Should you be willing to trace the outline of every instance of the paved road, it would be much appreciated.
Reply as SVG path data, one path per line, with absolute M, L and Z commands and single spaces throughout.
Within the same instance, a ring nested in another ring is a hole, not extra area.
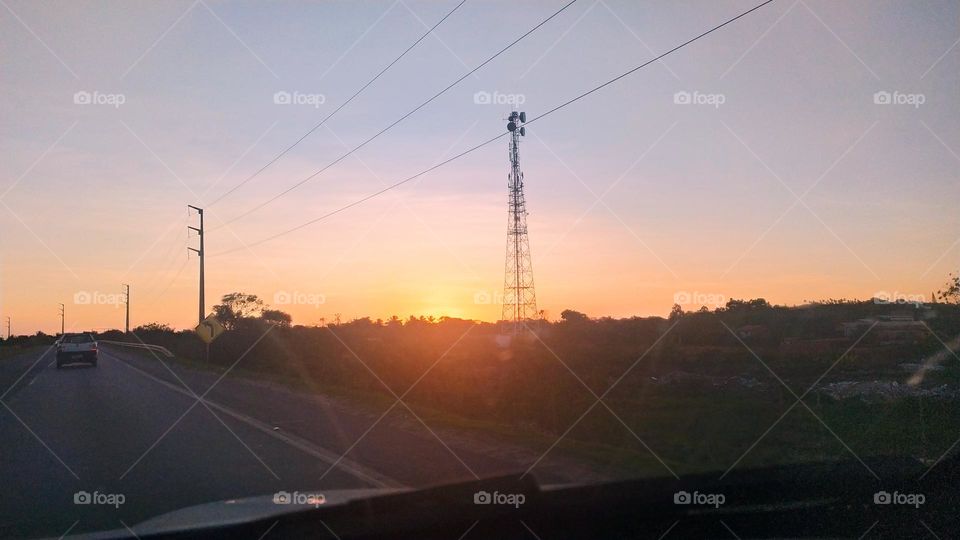
M 397 486 L 420 486 L 458 479 L 523 470 L 522 466 L 461 448 L 455 451 L 427 428 L 401 429 L 387 419 L 374 426 L 379 414 L 347 410 L 317 397 L 291 392 L 273 385 L 174 366 L 111 347 L 101 347 L 100 366 L 55 368 L 53 352 L 37 350 L 0 362 L 0 476 L 0 537 L 72 534 L 136 524 L 149 517 L 199 503 L 285 491 L 315 491 Z M 74 504 L 76 492 L 124 495 L 121 506 Z

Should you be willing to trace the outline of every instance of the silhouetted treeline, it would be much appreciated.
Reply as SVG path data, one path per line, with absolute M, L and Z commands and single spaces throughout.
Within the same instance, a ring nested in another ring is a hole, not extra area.
M 368 318 L 322 327 L 290 326 L 256 316 L 232 317 L 229 330 L 209 347 L 209 364 L 242 372 L 292 379 L 319 392 L 342 390 L 402 399 L 408 404 L 480 422 L 489 422 L 553 436 L 564 432 L 591 407 L 598 407 L 566 438 L 616 447 L 635 447 L 638 439 L 602 407 L 609 406 L 637 432 L 661 433 L 703 424 L 713 429 L 737 414 L 761 423 L 767 406 L 772 411 L 789 405 L 790 396 L 768 370 L 802 391 L 828 369 L 833 379 L 888 375 L 903 378 L 898 362 L 916 362 L 943 345 L 933 334 L 915 343 L 882 346 L 865 340 L 852 351 L 846 351 L 853 339 L 842 339 L 840 324 L 869 316 L 928 317 L 925 323 L 945 341 L 955 337 L 960 319 L 960 307 L 941 303 L 927 308 L 853 301 L 819 302 L 798 308 L 777 307 L 761 300 L 732 301 L 713 311 L 684 312 L 676 307 L 669 317 L 591 318 L 575 311 L 564 311 L 560 322 L 535 321 L 518 337 L 507 337 L 500 325 L 450 318 L 373 321 Z M 191 331 L 175 332 L 161 324 L 136 328 L 136 339 L 164 346 L 182 356 L 202 363 L 206 347 Z M 829 342 L 834 349 L 806 349 L 805 340 Z M 694 386 L 672 386 L 675 380 L 694 380 Z M 104 337 L 133 340 L 118 331 Z M 830 368 L 843 353 L 844 362 Z M 744 338 L 745 327 L 755 333 Z
M 13 335 L 6 339 L 0 338 L 0 346 L 4 346 L 22 348 L 41 346 L 51 346 L 57 337 L 48 335 L 40 331 L 33 335 Z

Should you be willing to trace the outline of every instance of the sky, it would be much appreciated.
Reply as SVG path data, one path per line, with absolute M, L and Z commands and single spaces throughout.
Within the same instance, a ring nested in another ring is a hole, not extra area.
M 468 1 L 355 100 L 278 161 L 236 190 L 232 190 L 318 123 L 454 7 L 456 1 L 312 2 L 113 2 L 0 0 L 0 327 L 9 315 L 14 334 L 59 331 L 58 303 L 65 304 L 65 327 L 79 330 L 123 327 L 122 284 L 131 285 L 131 326 L 154 322 L 192 328 L 197 319 L 198 261 L 186 248 L 198 246 L 186 227 L 199 225 L 185 205 L 205 207 L 207 310 L 229 291 L 253 293 L 307 325 L 366 316 L 444 315 L 494 321 L 500 316 L 506 239 L 508 153 L 505 137 L 369 201 L 286 235 L 259 242 L 371 194 L 501 133 L 512 108 L 539 115 L 754 6 L 757 0 L 661 1 L 581 0 L 422 109 L 342 161 L 262 209 L 234 219 L 326 166 L 472 69 L 564 5 L 565 1 Z M 530 125 L 521 146 L 537 304 L 553 320 L 566 308 L 597 316 L 665 315 L 676 301 L 689 310 L 755 296 L 789 306 L 815 299 L 889 297 L 926 301 L 960 265 L 960 221 L 950 202 L 960 197 L 960 4 L 950 1 L 778 1 Z

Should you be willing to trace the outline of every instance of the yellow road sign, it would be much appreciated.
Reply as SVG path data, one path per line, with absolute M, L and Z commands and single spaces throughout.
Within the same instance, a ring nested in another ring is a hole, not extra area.
M 218 319 L 214 315 L 210 315 L 199 324 L 194 330 L 199 337 L 206 343 L 209 344 L 223 333 L 225 329 Z

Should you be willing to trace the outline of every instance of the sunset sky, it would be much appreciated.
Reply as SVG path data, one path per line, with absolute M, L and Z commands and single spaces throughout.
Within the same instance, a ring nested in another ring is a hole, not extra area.
M 11 317 L 14 334 L 59 331 L 58 303 L 65 303 L 68 329 L 122 327 L 121 282 L 132 285 L 132 326 L 158 321 L 182 328 L 196 323 L 198 261 L 187 257 L 187 225 L 197 225 L 186 204 L 207 207 L 207 309 L 224 293 L 246 291 L 291 314 L 298 325 L 367 316 L 447 315 L 493 321 L 500 316 L 506 231 L 508 154 L 504 138 L 380 197 L 270 242 L 232 251 L 313 219 L 449 158 L 503 131 L 510 104 L 476 104 L 477 92 L 520 99 L 532 118 L 757 4 L 758 0 L 637 2 L 580 0 L 506 53 L 364 148 L 281 199 L 224 227 L 220 225 L 317 171 L 452 82 L 562 6 L 566 1 L 469 1 L 363 94 L 255 180 L 210 205 L 320 121 L 456 5 L 457 1 L 337 2 L 98 2 L 1 0 L 0 13 L 0 318 Z M 786 305 L 822 298 L 868 298 L 880 292 L 927 299 L 960 265 L 960 218 L 953 202 L 960 199 L 960 3 L 780 0 L 530 126 L 521 147 L 538 306 L 554 319 L 567 307 L 596 316 L 666 315 L 675 299 L 689 299 L 686 310 L 732 298 L 762 297 Z M 275 104 L 276 92 L 305 95 L 316 104 Z M 75 103 L 76 92 L 87 92 L 104 103 Z

